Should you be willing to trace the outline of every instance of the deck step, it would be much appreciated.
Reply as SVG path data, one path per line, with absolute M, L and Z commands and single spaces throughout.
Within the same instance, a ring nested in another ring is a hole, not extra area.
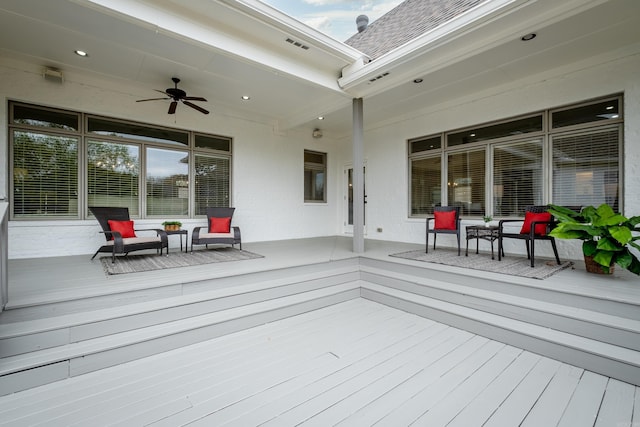
M 126 331 L 49 348 L 24 354 L 6 357 L 0 360 L 0 396 L 11 393 L 149 356 L 281 319 L 360 297 L 360 282 L 354 281 L 258 302 L 189 317 Z
M 599 340 L 576 335 L 572 333 L 511 318 L 470 307 L 386 286 L 363 281 L 362 297 L 433 320 L 440 322 L 567 363 L 636 385 L 640 385 L 640 351 L 606 343 Z
M 500 289 L 497 285 L 488 290 L 477 286 L 474 279 L 473 287 L 459 282 L 465 282 L 464 278 L 453 281 L 446 281 L 424 277 L 424 271 L 418 277 L 409 270 L 402 272 L 389 270 L 383 266 L 379 268 L 370 265 L 361 267 L 361 279 L 365 281 L 467 307 L 548 328 L 555 329 L 578 336 L 634 350 L 640 351 L 640 320 L 623 316 L 631 311 L 634 316 L 640 307 L 624 302 L 609 302 L 611 308 L 617 307 L 613 314 L 600 311 L 599 299 L 586 303 L 586 297 L 582 297 L 580 302 L 583 306 L 574 306 L 567 301 L 560 303 L 554 301 L 563 301 L 562 295 L 548 301 L 539 297 L 539 293 L 529 288 L 530 295 L 524 296 L 508 293 L 515 284 L 507 284 L 507 289 Z M 541 292 L 548 295 L 548 289 Z

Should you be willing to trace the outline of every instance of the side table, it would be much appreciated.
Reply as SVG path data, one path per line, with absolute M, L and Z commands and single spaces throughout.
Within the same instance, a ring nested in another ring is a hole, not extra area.
M 177 230 L 165 231 L 167 235 L 179 235 L 180 237 L 180 242 L 181 252 L 183 251 L 183 247 L 182 238 L 183 234 L 185 237 L 185 252 L 187 251 L 188 247 L 188 230 L 184 229 L 179 229 L 181 230 Z
M 491 243 L 491 258 L 494 259 L 494 241 L 498 239 L 499 235 L 499 226 L 485 226 L 473 225 L 471 226 L 466 226 L 466 247 L 465 256 L 469 256 L 468 255 L 469 240 L 476 239 L 476 254 L 479 254 L 478 248 L 480 239 L 486 240 Z

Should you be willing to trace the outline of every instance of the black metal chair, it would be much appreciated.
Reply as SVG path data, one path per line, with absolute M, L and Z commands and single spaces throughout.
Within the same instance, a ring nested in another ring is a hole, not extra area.
M 460 231 L 461 227 L 460 212 L 460 206 L 436 206 L 434 209 L 434 217 L 426 217 L 426 253 L 428 253 L 429 241 L 429 234 L 432 233 L 434 242 L 433 245 L 434 251 L 436 246 L 436 239 L 438 234 L 455 234 L 457 238 L 458 256 L 460 256 Z M 434 222 L 433 229 L 430 225 L 430 221 Z
M 242 250 L 241 235 L 240 228 L 236 226 L 231 227 L 231 223 L 235 209 L 232 207 L 209 207 L 206 209 L 207 219 L 207 226 L 194 228 L 191 241 L 191 252 L 193 252 L 193 245 L 200 245 L 204 244 L 208 248 L 208 244 L 230 244 L 234 248 L 236 243 L 239 244 L 239 249 Z
M 166 248 L 166 253 L 169 254 L 168 243 L 168 238 L 166 232 L 161 229 L 134 229 L 132 224 L 123 223 L 130 220 L 128 208 L 124 207 L 89 207 L 89 209 L 97 219 L 105 235 L 106 243 L 98 249 L 91 259 L 93 260 L 100 252 L 112 253 L 112 263 L 114 263 L 116 254 L 122 254 L 126 256 L 129 252 L 150 249 L 156 249 L 161 255 L 163 249 Z M 156 233 L 155 236 L 138 236 L 134 233 L 142 231 L 152 231 Z M 116 223 L 112 223 L 113 227 L 109 224 L 109 221 L 116 221 Z M 112 230 L 112 228 L 119 228 L 119 230 Z
M 503 243 L 503 238 L 513 238 L 525 241 L 527 252 L 527 258 L 530 259 L 531 267 L 534 267 L 535 255 L 535 242 L 543 240 L 550 241 L 555 257 L 557 264 L 561 264 L 558 254 L 555 238 L 548 235 L 555 225 L 555 221 L 553 217 L 548 211 L 548 206 L 543 206 L 537 205 L 525 207 L 525 219 L 507 219 L 499 221 L 498 252 L 498 261 L 504 256 Z M 521 222 L 523 224 L 518 233 L 505 231 L 504 225 L 515 222 Z

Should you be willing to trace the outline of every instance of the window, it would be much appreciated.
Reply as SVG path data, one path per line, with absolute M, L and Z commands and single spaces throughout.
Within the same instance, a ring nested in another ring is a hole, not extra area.
M 206 208 L 210 206 L 229 206 L 230 200 L 230 159 L 223 157 L 218 157 L 211 155 L 203 155 L 197 154 L 195 157 L 195 211 L 196 215 L 206 215 Z
M 541 137 L 513 144 L 495 146 L 493 154 L 493 185 L 492 190 L 493 214 L 497 216 L 518 216 L 526 206 L 543 204 L 543 185 L 542 162 L 543 145 Z
M 11 139 L 13 163 L 12 171 L 13 175 L 13 218 L 52 217 L 77 218 L 79 213 L 78 202 L 78 138 L 39 132 L 12 130 Z
M 454 153 L 449 155 L 447 168 L 448 172 L 447 187 L 448 200 L 447 205 L 452 206 L 460 206 L 460 215 L 483 215 L 485 211 L 485 150 L 475 150 L 466 152 Z
M 537 113 L 528 116 L 427 137 L 414 138 L 408 141 L 410 181 L 410 215 L 417 217 L 432 213 L 434 205 L 443 204 L 462 207 L 461 214 L 471 216 L 492 215 L 502 217 L 522 216 L 526 206 L 551 203 L 569 206 L 597 205 L 607 203 L 620 210 L 620 158 L 623 121 L 621 96 L 613 96 L 580 104 Z M 446 170 L 441 169 L 440 158 L 446 158 Z M 446 186 L 442 183 L 441 175 L 446 175 Z
M 98 141 L 89 139 L 87 144 L 88 148 L 87 164 L 88 206 L 101 206 L 128 207 L 131 216 L 139 216 L 140 212 L 139 206 L 140 162 L 139 146 Z
M 189 189 L 188 168 L 188 152 L 156 148 L 147 148 L 146 155 L 147 166 L 146 171 L 146 200 L 148 216 L 188 216 Z
M 304 153 L 304 202 L 326 202 L 326 174 L 327 170 L 326 163 L 326 154 L 322 153 L 305 150 Z
M 442 204 L 441 189 L 441 175 L 442 171 L 441 156 L 436 157 L 420 158 L 412 160 L 410 164 L 411 188 L 411 215 L 433 214 L 435 206 L 439 206 Z
M 616 212 L 619 208 L 619 154 L 620 126 L 571 134 L 554 136 L 552 140 L 553 158 L 553 199 L 556 204 L 571 206 L 582 206 L 591 205 L 598 206 L 603 203 L 610 204 Z
M 206 206 L 230 206 L 230 172 L 232 139 L 228 137 L 202 134 L 181 130 L 167 128 L 14 102 L 9 102 L 9 123 L 12 200 L 11 219 L 62 218 L 85 218 L 89 216 L 88 206 L 107 206 L 128 207 L 132 217 L 186 217 L 205 214 Z

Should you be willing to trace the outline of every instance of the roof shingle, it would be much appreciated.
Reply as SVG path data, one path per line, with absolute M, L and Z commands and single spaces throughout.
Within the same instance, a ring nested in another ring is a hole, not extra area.
M 369 25 L 364 31 L 357 33 L 344 42 L 367 55 L 373 60 L 456 17 L 466 11 L 488 0 L 406 0 Z

